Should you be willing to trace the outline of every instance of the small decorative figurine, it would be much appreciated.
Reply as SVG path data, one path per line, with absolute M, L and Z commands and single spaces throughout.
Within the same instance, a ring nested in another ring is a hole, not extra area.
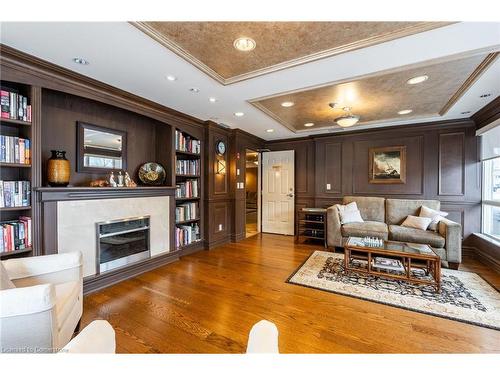
M 136 187 L 137 185 L 131 178 L 128 172 L 125 172 L 125 178 L 124 176 L 125 182 L 125 186 L 128 187 Z
M 97 179 L 99 180 L 94 180 L 90 182 L 90 186 L 93 187 L 105 187 L 109 186 L 109 182 L 107 180 L 101 179 Z
M 121 171 L 119 171 L 118 176 L 118 182 L 117 186 L 119 187 L 123 187 L 124 185 L 124 179 L 123 175 Z
M 114 174 L 115 173 L 111 172 L 109 178 L 109 186 L 112 187 L 117 187 L 117 183 L 116 183 Z

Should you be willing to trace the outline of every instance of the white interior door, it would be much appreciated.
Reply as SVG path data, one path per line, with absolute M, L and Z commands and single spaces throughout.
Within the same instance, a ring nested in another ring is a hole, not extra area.
M 262 155 L 262 232 L 290 235 L 294 235 L 294 150 L 285 151 L 265 152 Z

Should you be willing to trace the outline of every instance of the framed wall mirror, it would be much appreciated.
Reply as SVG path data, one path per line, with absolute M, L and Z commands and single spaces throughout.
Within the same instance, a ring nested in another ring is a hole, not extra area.
M 127 141 L 126 132 L 107 128 L 82 122 L 77 122 L 77 172 L 100 173 L 106 173 L 112 170 L 127 170 Z

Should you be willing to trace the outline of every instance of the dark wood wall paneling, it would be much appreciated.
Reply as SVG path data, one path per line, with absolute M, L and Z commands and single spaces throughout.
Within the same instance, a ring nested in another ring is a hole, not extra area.
M 343 196 L 352 195 L 410 199 L 437 199 L 441 201 L 442 209 L 450 213 L 450 218 L 462 224 L 465 237 L 480 230 L 480 202 L 481 198 L 480 169 L 474 121 L 464 120 L 412 125 L 335 135 L 319 135 L 292 141 L 276 141 L 267 143 L 266 147 L 274 151 L 291 149 L 295 150 L 296 170 L 296 208 L 311 206 L 325 207 L 341 202 Z M 407 183 L 386 185 L 369 183 L 369 149 L 373 147 L 403 145 L 407 147 Z

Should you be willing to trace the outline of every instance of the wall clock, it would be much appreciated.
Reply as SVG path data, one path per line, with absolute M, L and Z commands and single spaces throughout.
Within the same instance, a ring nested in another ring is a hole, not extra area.
M 226 150 L 226 145 L 223 140 L 219 140 L 216 144 L 216 151 L 218 155 L 223 156 L 225 154 Z

